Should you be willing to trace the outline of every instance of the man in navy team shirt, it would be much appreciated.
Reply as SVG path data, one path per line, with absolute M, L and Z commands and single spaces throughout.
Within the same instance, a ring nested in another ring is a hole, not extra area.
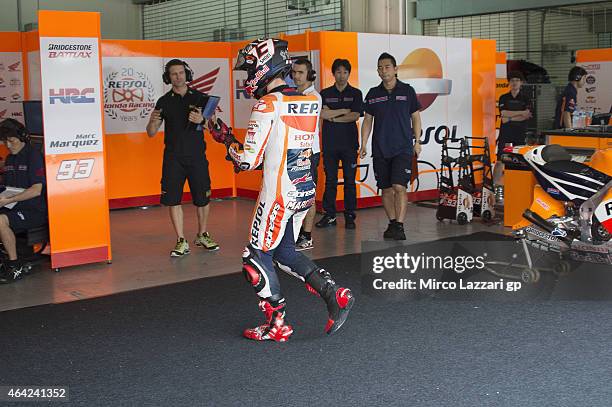
M 45 196 L 45 179 L 44 160 L 41 152 L 30 144 L 30 137 L 28 131 L 20 122 L 10 118 L 0 122 L 0 139 L 7 147 L 9 151 L 2 173 L 2 181 L 3 185 L 22 189 L 23 191 L 11 196 L 0 197 L 0 238 L 8 257 L 0 269 L 0 284 L 6 284 L 22 279 L 27 270 L 18 259 L 15 233 L 42 226 L 47 224 L 47 208 Z
M 352 64 L 347 59 L 336 59 L 331 66 L 335 81 L 334 85 L 322 90 L 323 108 L 320 115 L 323 120 L 322 133 L 322 147 L 326 180 L 323 201 L 324 216 L 317 222 L 316 227 L 325 227 L 336 224 L 336 202 L 339 165 L 342 161 L 342 166 L 344 190 L 344 207 L 345 229 L 355 229 L 357 151 L 359 147 L 357 122 L 363 113 L 363 98 L 360 90 L 351 86 L 348 82 Z
M 370 89 L 365 99 L 365 115 L 361 130 L 361 146 L 359 152 L 361 158 L 366 157 L 368 139 L 373 126 L 372 147 L 373 166 L 378 188 L 382 189 L 382 199 L 384 208 L 389 220 L 389 224 L 383 235 L 385 239 L 406 240 L 403 223 L 407 205 L 407 186 L 410 180 L 413 155 L 419 155 L 421 151 L 420 139 L 421 129 L 421 121 L 419 111 L 421 107 L 414 89 L 408 84 L 402 82 L 397 79 L 397 64 L 395 58 L 386 52 L 378 57 L 378 74 L 382 81 L 380 85 Z
M 577 104 L 577 93 L 578 89 L 584 87 L 585 81 L 586 81 L 587 71 L 583 68 L 579 66 L 574 66 L 568 74 L 568 83 L 557 100 L 557 103 L 555 111 L 555 116 L 554 129 L 572 128 L 576 124 L 572 122 L 572 115 L 576 108 Z

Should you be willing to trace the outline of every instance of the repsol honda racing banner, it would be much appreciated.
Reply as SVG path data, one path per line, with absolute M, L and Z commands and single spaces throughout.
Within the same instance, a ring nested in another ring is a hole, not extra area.
M 110 260 L 110 229 L 106 186 L 102 107 L 100 44 L 100 13 L 39 11 L 41 87 L 45 144 L 45 153 L 51 251 L 51 263 L 53 268 Z
M 106 134 L 142 133 L 146 126 L 157 101 L 163 94 L 170 90 L 171 85 L 164 85 L 161 76 L 165 63 L 174 58 L 151 57 L 114 57 L 104 56 L 103 60 L 104 116 Z M 221 58 L 185 58 L 179 56 L 175 57 L 185 61 L 194 72 L 194 77 L 188 86 L 204 93 L 222 97 L 216 115 L 229 124 L 230 119 L 230 95 L 229 68 L 227 59 Z
M 163 70 L 162 57 L 102 57 L 102 64 L 105 134 L 140 133 L 145 129 L 157 100 L 163 93 L 163 86 L 160 74 Z

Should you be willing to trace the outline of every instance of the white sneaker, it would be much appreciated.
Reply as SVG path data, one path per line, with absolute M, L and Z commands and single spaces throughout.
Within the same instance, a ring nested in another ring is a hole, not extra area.
M 298 239 L 296 243 L 296 251 L 301 251 L 311 249 L 313 248 L 313 239 L 311 238 L 309 239 L 302 235 L 299 235 Z
M 171 257 L 180 257 L 184 255 L 189 254 L 190 252 L 189 244 L 187 242 L 184 238 L 179 238 L 174 249 L 171 253 Z

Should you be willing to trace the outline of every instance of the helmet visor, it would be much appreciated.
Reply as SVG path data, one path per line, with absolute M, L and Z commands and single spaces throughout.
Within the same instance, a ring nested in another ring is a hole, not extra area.
M 240 51 L 237 57 L 236 63 L 233 70 L 242 70 L 247 71 L 255 69 L 256 65 L 256 59 L 254 56 L 244 53 L 244 51 Z

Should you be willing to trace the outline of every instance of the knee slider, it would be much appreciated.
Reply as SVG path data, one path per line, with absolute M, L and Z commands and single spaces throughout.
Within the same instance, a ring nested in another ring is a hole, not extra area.
M 254 286 L 257 286 L 261 280 L 261 275 L 251 264 L 247 263 L 243 263 L 243 273 L 245 277 L 246 280 Z
M 258 261 L 257 254 L 252 251 L 249 247 L 246 247 L 243 252 L 243 258 L 242 256 L 243 266 L 242 270 L 246 280 L 253 286 L 257 294 L 261 293 L 266 287 L 268 283 L 264 273 L 262 264 Z

